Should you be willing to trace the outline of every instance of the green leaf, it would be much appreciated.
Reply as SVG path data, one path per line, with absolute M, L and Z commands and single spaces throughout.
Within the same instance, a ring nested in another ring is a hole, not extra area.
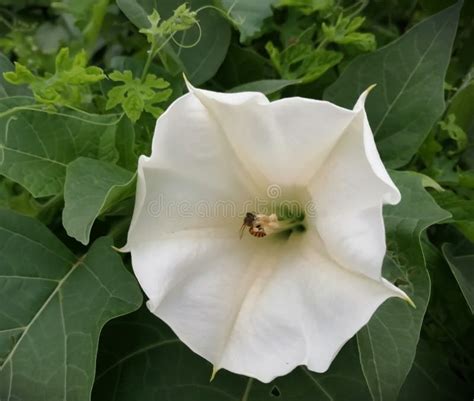
M 448 138 L 455 142 L 456 149 L 447 151 L 448 156 L 450 156 L 463 152 L 466 148 L 468 144 L 468 139 L 466 134 L 462 128 L 456 123 L 456 117 L 453 113 L 449 113 L 444 120 L 438 122 L 441 132 L 440 139 L 446 139 Z
M 96 4 L 97 4 L 97 0 L 84 0 L 80 1 L 70 0 L 59 0 L 52 3 L 52 6 L 59 11 L 65 12 L 72 15 L 77 23 L 81 26 L 85 25 L 91 17 L 91 11 Z
M 413 366 L 401 391 L 398 401 L 465 401 L 470 399 L 470 394 L 464 382 L 457 376 L 449 365 L 446 357 L 440 349 L 433 349 L 431 345 L 426 341 L 421 340 L 418 345 L 416 357 Z
M 57 24 L 47 21 L 42 23 L 36 30 L 34 36 L 34 43 L 36 44 L 39 51 L 40 52 L 46 55 L 53 55 L 57 54 L 63 44 L 64 44 L 71 40 L 71 34 L 61 23 Z
M 67 168 L 64 190 L 64 200 L 65 204 L 62 216 L 63 224 L 69 236 L 87 245 L 89 241 L 90 232 L 95 219 L 120 201 L 134 195 L 135 185 L 135 175 L 129 171 L 112 164 L 97 160 L 81 157 L 69 164 Z
M 162 78 L 159 78 L 153 74 L 147 74 L 144 80 L 138 78 L 134 78 L 131 71 L 127 70 L 123 72 L 117 71 L 112 72 L 109 76 L 112 81 L 123 82 L 123 84 L 112 88 L 107 94 L 108 98 L 106 108 L 108 110 L 120 104 L 126 115 L 132 122 L 136 122 L 140 117 L 143 111 L 150 112 L 156 119 L 164 111 L 154 104 L 165 102 L 171 95 L 172 89 L 164 89 L 169 87 L 169 83 Z
M 359 16 L 352 19 L 349 17 L 344 17 L 340 14 L 334 25 L 328 25 L 323 22 L 321 26 L 324 40 L 329 43 L 333 42 L 342 45 L 348 45 L 364 52 L 374 51 L 376 48 L 376 43 L 374 35 L 371 33 L 356 32 L 364 22 L 365 18 Z
M 388 249 L 384 265 L 384 275 L 407 293 L 415 304 L 416 308 L 401 300 L 393 298 L 384 303 L 377 311 L 369 322 L 357 335 L 362 367 L 373 401 L 395 401 L 414 360 L 422 322 L 430 296 L 430 281 L 426 268 L 420 240 L 421 233 L 429 226 L 449 217 L 449 213 L 439 207 L 423 187 L 422 177 L 418 174 L 403 172 L 393 172 L 392 177 L 402 195 L 402 200 L 398 205 L 384 207 L 384 217 L 386 226 Z
M 62 193 L 67 166 L 70 162 L 81 156 L 90 157 L 113 162 L 117 160 L 118 156 L 115 146 L 115 133 L 118 120 L 116 115 L 96 115 L 74 110 L 67 110 L 61 113 L 45 111 L 34 107 L 32 99 L 25 98 L 0 99 L 0 174 L 20 184 L 36 197 L 43 197 Z
M 472 106 L 470 107 L 474 101 L 474 76 L 466 84 L 462 86 L 459 90 L 453 97 L 450 102 L 449 106 L 447 110 L 447 114 L 454 114 L 456 117 L 456 121 L 463 130 L 467 132 L 472 132 L 474 129 L 474 116 L 472 112 Z M 474 69 L 471 73 L 471 77 L 474 73 Z
M 458 21 L 459 13 L 462 2 L 458 3 L 421 22 L 395 41 L 373 53 L 360 56 L 347 66 L 337 81 L 325 91 L 324 98 L 342 106 L 352 108 L 359 95 L 372 84 L 378 84 L 367 100 L 366 107 L 370 123 L 376 137 L 377 145 L 383 159 L 388 166 L 396 168 L 407 164 L 424 141 L 432 127 L 442 113 L 445 107 L 443 85 Z
M 178 32 L 187 30 L 197 24 L 196 17 L 197 13 L 189 9 L 186 3 L 184 3 L 175 9 L 173 13 L 168 19 L 162 20 L 156 9 L 147 17 L 150 25 L 149 28 L 141 28 L 139 32 L 146 35 L 149 43 L 159 43 L 164 41 Z
M 233 93 L 237 92 L 252 91 L 262 92 L 263 94 L 268 95 L 278 91 L 286 87 L 300 83 L 300 80 L 283 80 L 276 79 L 272 80 L 261 80 L 247 83 L 234 87 L 227 92 Z
M 309 34 L 307 39 L 299 43 L 293 44 L 281 51 L 274 46 L 272 42 L 268 42 L 265 47 L 275 68 L 279 73 L 282 78 L 290 80 L 299 80 L 303 83 L 308 83 L 314 81 L 331 68 L 338 64 L 343 59 L 343 54 L 336 51 L 314 48 L 312 43 L 308 42 L 311 38 Z
M 10 84 L 27 84 L 32 91 L 37 102 L 51 105 L 51 107 L 57 107 L 66 105 L 73 106 L 81 105 L 90 102 L 91 93 L 89 86 L 104 79 L 105 76 L 101 68 L 93 66 L 86 67 L 87 61 L 87 57 L 84 50 L 78 53 L 73 57 L 69 57 L 69 48 L 62 48 L 56 56 L 55 64 L 56 66 L 54 75 L 48 73 L 43 76 L 35 76 L 28 68 L 21 64 L 15 62 L 15 71 L 4 72 L 3 76 Z
M 164 50 L 172 52 L 171 56 L 179 59 L 183 65 L 186 76 L 194 85 L 200 85 L 214 76 L 224 59 L 230 43 L 231 31 L 230 26 L 221 14 L 211 8 L 200 11 L 197 17 L 202 33 L 199 41 L 194 47 L 186 48 L 175 44 Z M 155 0 L 117 0 L 117 4 L 130 21 L 139 28 L 149 28 L 150 24 L 147 17 L 156 9 L 164 20 L 172 15 L 174 10 L 182 4 L 182 0 L 171 0 L 166 2 Z M 195 26 L 190 29 L 174 36 L 177 42 L 187 46 L 194 43 L 199 37 L 199 28 Z M 213 4 L 208 0 L 191 0 L 186 3 L 192 10 L 196 10 L 206 5 Z
M 0 181 L 0 208 L 6 208 L 28 216 L 37 218 L 41 211 L 43 205 L 35 200 L 31 195 L 31 194 L 13 182 L 1 176 Z
M 452 217 L 444 222 L 447 223 L 453 223 L 455 227 L 459 230 L 470 240 L 474 243 L 474 200 L 470 199 L 464 199 L 452 191 L 446 190 L 445 191 L 434 193 L 433 196 L 440 207 L 450 212 Z
M 210 383 L 211 365 L 188 349 L 182 342 L 178 340 L 168 327 L 144 307 L 137 312 L 111 322 L 105 326 L 101 339 L 98 360 L 97 375 L 93 393 L 93 401 L 135 401 L 139 400 L 160 401 L 225 401 L 229 400 L 264 401 L 284 400 L 299 401 L 316 400 L 329 401 L 333 400 L 356 401 L 366 400 L 370 397 L 360 368 L 355 341 L 350 341 L 341 351 L 326 374 L 311 373 L 305 367 L 298 367 L 291 374 L 277 379 L 269 384 L 264 384 L 252 379 L 220 370 L 214 380 Z
M 275 0 L 261 0 L 257 1 L 253 0 L 221 0 L 222 5 L 224 8 L 237 23 L 237 28 L 240 32 L 240 40 L 242 43 L 253 37 L 260 32 L 265 19 L 273 15 L 271 6 L 277 1 Z
M 277 7 L 282 7 L 284 6 L 289 7 L 293 7 L 298 9 L 304 14 L 308 15 L 313 13 L 317 11 L 324 11 L 334 7 L 334 0 L 278 0 L 275 5 Z
M 116 164 L 130 171 L 135 172 L 137 168 L 138 158 L 137 154 L 135 151 L 135 128 L 129 119 L 124 117 L 120 121 L 117 126 L 116 134 L 116 138 L 115 146 L 120 156 Z
M 472 313 L 474 314 L 474 245 L 472 242 L 465 240 L 461 240 L 455 244 L 448 243 L 443 245 L 442 250 L 445 257 L 459 285 Z
M 456 118 L 456 122 L 467 134 L 469 143 L 467 148 L 462 155 L 462 161 L 470 170 L 474 169 L 474 114 L 472 111 L 472 104 L 474 104 L 474 78 L 471 78 L 452 98 L 448 107 L 446 114 L 450 115 L 453 114 Z M 474 70 L 470 75 L 474 74 Z
M 21 95 L 27 96 L 32 94 L 25 85 L 17 86 L 18 85 L 13 85 L 4 79 L 3 74 L 7 72 L 11 72 L 15 68 L 8 58 L 1 53 L 0 54 L 0 98 L 12 96 L 23 96 Z
M 241 47 L 234 44 L 230 44 L 229 51 L 225 59 L 216 76 L 216 78 L 225 88 L 232 88 L 253 81 L 265 80 L 268 78 L 267 65 L 269 64 L 267 59 L 262 56 L 250 47 Z
M 147 28 L 150 26 L 150 22 L 148 16 L 153 15 L 153 11 L 158 9 L 157 5 L 159 0 L 116 0 L 117 5 L 120 9 L 133 24 L 139 28 Z
M 120 258 L 111 248 L 112 242 L 107 237 L 97 240 L 86 255 L 77 258 L 44 226 L 36 220 L 5 210 L 0 210 L 0 242 L 2 246 L 0 261 L 1 308 L 0 321 L 0 400 L 50 401 L 57 400 L 88 400 L 94 379 L 98 338 L 103 325 L 112 318 L 134 311 L 141 303 L 141 293 L 135 280 L 123 265 Z

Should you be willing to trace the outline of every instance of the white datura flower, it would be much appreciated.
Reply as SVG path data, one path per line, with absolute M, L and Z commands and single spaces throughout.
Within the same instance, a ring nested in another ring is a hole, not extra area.
M 262 93 L 248 92 L 228 94 L 197 89 L 188 84 L 189 92 L 176 100 L 157 121 L 150 157 L 140 156 L 135 208 L 125 250 L 131 252 L 133 269 L 148 299 L 148 309 L 168 324 L 186 345 L 213 364 L 215 372 L 221 368 L 268 382 L 304 364 L 314 372 L 325 372 L 342 346 L 367 323 L 377 308 L 390 297 L 400 297 L 410 302 L 406 294 L 380 275 L 386 247 L 382 205 L 399 203 L 400 194 L 380 160 L 364 108 L 367 91 L 363 93 L 352 111 L 328 102 L 294 97 L 270 102 Z

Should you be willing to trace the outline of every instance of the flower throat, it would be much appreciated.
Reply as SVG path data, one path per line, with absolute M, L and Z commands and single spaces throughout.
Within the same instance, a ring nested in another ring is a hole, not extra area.
M 279 207 L 277 213 L 266 214 L 253 212 L 247 212 L 244 218 L 243 223 L 240 229 L 240 237 L 241 239 L 246 228 L 248 228 L 249 233 L 256 238 L 262 238 L 271 235 L 278 234 L 288 236 L 295 231 L 302 232 L 306 230 L 304 223 L 305 214 L 302 210 L 298 209 L 297 214 L 287 208 Z

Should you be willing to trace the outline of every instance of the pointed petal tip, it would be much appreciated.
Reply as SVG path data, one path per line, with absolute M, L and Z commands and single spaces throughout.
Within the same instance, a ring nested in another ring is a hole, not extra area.
M 130 250 L 128 246 L 128 244 L 124 245 L 124 246 L 120 248 L 113 246 L 110 247 L 117 252 L 122 253 L 126 253 L 130 252 Z
M 358 103 L 359 103 L 361 100 L 363 104 L 364 103 L 366 99 L 371 92 L 377 85 L 375 83 L 371 85 L 361 93 Z
M 364 93 L 368 94 L 378 85 L 375 83 L 371 85 L 364 91 Z
M 357 112 L 364 109 L 365 105 L 365 101 L 370 92 L 375 88 L 377 84 L 371 84 L 366 90 L 361 93 L 353 109 L 353 110 Z
M 416 309 L 416 305 L 410 297 L 406 294 L 405 295 L 403 298 L 412 308 Z
M 196 88 L 191 84 L 187 77 L 185 73 L 184 72 L 182 73 L 183 79 L 187 88 L 189 92 L 193 92 Z
M 214 379 L 217 373 L 220 369 L 221 368 L 218 368 L 214 366 L 213 365 L 212 371 L 209 382 L 211 383 Z

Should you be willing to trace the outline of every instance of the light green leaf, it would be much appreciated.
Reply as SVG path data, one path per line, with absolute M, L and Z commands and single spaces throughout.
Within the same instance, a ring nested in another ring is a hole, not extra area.
M 132 71 L 128 70 L 123 72 L 117 71 L 113 71 L 109 76 L 112 81 L 122 82 L 122 84 L 114 87 L 108 91 L 107 95 L 108 99 L 106 105 L 107 110 L 111 109 L 119 104 L 121 104 L 123 110 L 127 116 L 132 122 L 136 122 L 140 117 L 143 111 L 148 111 L 156 118 L 161 114 L 163 110 L 157 107 L 155 103 L 161 103 L 167 100 L 171 96 L 172 90 L 168 88 L 170 84 L 165 80 L 153 74 L 147 74 L 144 80 L 133 77 Z
M 372 84 L 378 84 L 367 100 L 367 110 L 370 123 L 376 137 L 377 146 L 385 163 L 391 167 L 399 167 L 407 164 L 425 139 L 432 127 L 445 109 L 443 85 L 458 21 L 459 13 L 462 2 L 458 3 L 421 22 L 395 41 L 373 53 L 360 56 L 347 66 L 337 81 L 325 91 L 324 98 L 342 106 L 352 108 L 358 96 Z
M 240 41 L 244 42 L 251 38 L 260 32 L 263 22 L 267 18 L 273 15 L 271 6 L 278 0 L 261 0 L 257 1 L 253 0 L 221 0 L 223 7 L 237 23 L 237 28 L 240 32 Z
M 212 367 L 209 363 L 195 354 L 179 341 L 167 326 L 143 307 L 137 312 L 111 322 L 104 328 L 98 358 L 97 376 L 93 394 L 93 401 L 135 401 L 139 400 L 196 401 L 273 401 L 277 400 L 298 401 L 318 400 L 325 401 L 367 401 L 370 397 L 360 368 L 355 341 L 350 341 L 342 350 L 327 373 L 321 374 L 309 372 L 305 367 L 298 367 L 291 374 L 277 379 L 271 383 L 264 384 L 252 379 L 220 370 L 213 381 L 209 382 Z
M 261 92 L 267 95 L 278 91 L 286 87 L 300 83 L 302 81 L 296 80 L 287 80 L 274 79 L 270 80 L 263 80 L 246 83 L 235 87 L 229 90 L 230 93 L 250 91 L 254 91 Z
M 88 400 L 94 379 L 98 338 L 103 325 L 109 320 L 117 316 L 129 313 L 138 308 L 142 300 L 139 288 L 135 280 L 123 265 L 120 258 L 111 248 L 112 242 L 107 237 L 97 240 L 86 255 L 78 258 L 72 253 L 44 226 L 36 220 L 5 210 L 0 210 L 0 241 L 2 248 L 0 259 L 0 305 L 0 399 L 29 401 Z
M 315 48 L 310 35 L 305 35 L 307 36 L 305 40 L 287 47 L 281 51 L 270 41 L 265 46 L 267 52 L 273 65 L 283 79 L 295 79 L 299 80 L 303 83 L 308 83 L 317 79 L 340 62 L 343 58 L 343 54 L 335 51 Z
M 16 86 L 18 85 L 13 85 L 6 81 L 3 76 L 3 73 L 13 71 L 15 67 L 6 56 L 0 53 L 0 98 L 12 96 L 19 96 L 23 95 L 25 96 L 32 95 L 28 88 L 24 85 Z
M 134 195 L 135 184 L 134 173 L 112 164 L 97 160 L 81 157 L 69 164 L 67 168 L 64 190 L 64 200 L 65 204 L 62 216 L 63 224 L 69 236 L 73 237 L 84 244 L 88 244 L 90 232 L 95 219 L 120 201 Z
M 74 57 L 70 57 L 69 48 L 62 48 L 57 54 L 55 62 L 55 70 L 54 74 L 46 73 L 42 76 L 37 76 L 25 66 L 15 61 L 15 71 L 9 71 L 3 74 L 3 78 L 12 84 L 27 84 L 33 92 L 34 96 L 38 103 L 50 104 L 52 108 L 66 105 L 73 106 L 81 105 L 90 101 L 91 91 L 89 86 L 104 79 L 105 75 L 100 67 L 92 66 L 87 66 L 87 56 L 84 50 L 77 53 Z
M 443 253 L 459 285 L 472 313 L 474 314 L 474 244 L 471 242 L 466 240 L 462 240 L 454 244 L 444 244 L 442 248 Z
M 230 26 L 221 14 L 211 8 L 200 11 L 197 17 L 202 31 L 201 38 L 195 46 L 188 48 L 180 47 L 174 44 L 164 50 L 172 52 L 171 56 L 179 59 L 183 65 L 185 73 L 189 81 L 196 85 L 200 85 L 214 76 L 224 59 L 229 46 L 231 34 Z M 117 4 L 130 21 L 139 28 L 149 28 L 150 24 L 147 17 L 155 8 L 163 19 L 168 19 L 183 2 L 179 0 L 171 0 L 166 2 L 155 0 L 117 0 Z M 197 26 L 174 36 L 177 42 L 187 46 L 194 43 L 199 36 L 199 30 Z M 213 4 L 208 0 L 191 0 L 186 3 L 192 10 L 196 10 L 206 5 Z
M 402 195 L 402 201 L 397 206 L 388 206 L 383 210 L 388 240 L 388 250 L 384 265 L 384 275 L 407 293 L 415 304 L 416 308 L 399 299 L 390 299 L 379 308 L 370 321 L 357 335 L 361 363 L 372 397 L 373 401 L 395 401 L 414 360 L 422 322 L 430 296 L 430 281 L 426 268 L 420 240 L 421 233 L 429 226 L 449 217 L 449 213 L 439 207 L 425 190 L 420 175 L 406 172 L 393 172 L 392 177 Z
M 115 146 L 115 132 L 118 121 L 117 115 L 96 115 L 74 110 L 67 110 L 61 113 L 35 108 L 31 98 L 5 98 L 0 100 L 0 173 L 23 186 L 36 197 L 44 197 L 58 194 L 62 192 L 67 166 L 70 162 L 81 156 L 97 158 L 107 161 L 117 161 L 118 155 Z

